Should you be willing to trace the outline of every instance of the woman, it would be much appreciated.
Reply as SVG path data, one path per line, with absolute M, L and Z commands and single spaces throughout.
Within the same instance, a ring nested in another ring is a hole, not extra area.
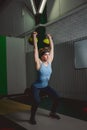
M 50 34 L 47 34 L 47 36 L 49 40 L 50 44 L 50 48 L 44 47 L 46 48 L 40 49 L 39 53 L 38 50 L 38 48 L 36 39 L 37 35 L 37 32 L 35 32 L 33 33 L 34 47 L 34 57 L 37 73 L 38 71 L 38 77 L 36 81 L 36 82 L 33 83 L 31 88 L 32 90 L 33 98 L 34 98 L 31 109 L 31 114 L 29 123 L 30 122 L 32 124 L 36 124 L 35 115 L 38 107 L 40 103 L 40 93 L 41 91 L 48 95 L 53 101 L 53 103 L 50 114 L 49 113 L 49 117 L 60 119 L 60 118 L 57 114 L 56 116 L 56 111 L 58 104 L 59 97 L 55 90 L 52 89 L 54 88 L 51 88 L 48 84 L 52 71 L 52 67 L 51 66 L 54 56 L 54 49 L 53 42 L 52 38 Z

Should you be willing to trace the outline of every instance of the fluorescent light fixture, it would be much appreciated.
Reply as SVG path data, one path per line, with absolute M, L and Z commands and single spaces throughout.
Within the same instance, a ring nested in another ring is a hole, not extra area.
M 44 12 L 43 11 L 45 7 L 47 0 L 42 0 L 40 6 L 39 7 L 39 11 L 38 11 L 40 14 Z
M 33 11 L 34 14 L 36 14 L 36 8 L 35 4 L 33 0 L 30 0 Z

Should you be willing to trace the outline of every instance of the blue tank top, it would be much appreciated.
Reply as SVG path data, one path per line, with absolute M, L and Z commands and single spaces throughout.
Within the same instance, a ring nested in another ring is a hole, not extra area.
M 35 87 L 39 88 L 43 88 L 48 86 L 48 82 L 50 78 L 52 71 L 51 64 L 49 62 L 47 66 L 45 65 L 43 64 L 45 63 L 42 63 L 40 69 L 36 72 L 38 72 L 38 78 L 34 84 L 32 85 Z

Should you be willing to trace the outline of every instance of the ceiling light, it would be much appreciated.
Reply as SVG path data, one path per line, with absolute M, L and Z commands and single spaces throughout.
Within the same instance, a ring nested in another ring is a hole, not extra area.
M 47 0 L 42 0 L 40 5 L 39 8 L 38 14 L 39 12 L 40 14 L 44 12 L 43 11 L 45 7 Z
M 33 0 L 30 0 L 33 11 L 34 14 L 36 14 L 36 8 L 35 4 Z

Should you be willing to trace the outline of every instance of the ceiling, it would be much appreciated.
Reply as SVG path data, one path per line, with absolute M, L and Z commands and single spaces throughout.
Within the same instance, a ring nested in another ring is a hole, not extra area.
M 78 7 L 77 6 L 86 2 L 87 2 L 87 0 L 47 0 L 47 16 L 49 20 L 49 16 L 52 15 L 53 18 L 51 18 L 51 20 L 54 19 L 56 17 L 58 17 L 58 13 L 60 12 L 59 16 L 60 14 L 61 16 L 61 12 L 62 12 L 65 7 L 68 12 L 67 7 L 67 5 L 69 9 L 70 7 L 68 6 L 72 6 L 71 8 L 75 9 L 74 8 L 74 7 Z M 33 13 L 31 5 L 30 0 L 15 0 L 15 2 L 21 4 L 25 6 L 29 12 L 29 13 L 33 15 Z M 14 0 L 6 0 L 0 0 L 0 12 L 4 10 L 10 3 L 11 2 L 12 4 L 12 1 L 14 2 Z M 61 8 L 59 10 L 55 8 Z M 37 1 L 39 0 L 34 0 Z M 72 5 L 73 3 L 73 6 Z
M 87 0 L 77 0 L 77 2 L 75 2 L 76 0 L 47 0 L 47 16 L 49 16 L 49 14 L 50 14 L 53 8 L 56 8 L 56 6 L 57 4 L 63 5 L 64 4 L 65 6 L 67 5 L 67 6 L 70 6 L 70 4 L 75 3 L 73 4 L 73 8 L 74 8 L 74 6 L 76 6 L 76 3 L 78 6 L 79 4 L 83 4 L 83 3 L 87 2 Z M 28 10 L 30 11 L 30 13 L 32 13 L 33 14 L 32 7 L 31 6 L 30 0 L 15 0 L 15 2 L 20 3 L 20 4 L 24 4 Z M 5 9 L 10 3 L 11 2 L 14 1 L 14 0 L 0 0 L 0 11 Z M 60 7 L 61 9 L 64 8 L 63 6 Z M 57 11 L 55 15 L 58 13 Z M 36 2 L 37 0 L 35 0 Z M 59 3 L 58 3 L 59 2 Z M 67 3 L 67 4 L 66 3 Z M 66 5 L 65 4 L 66 4 Z M 57 7 L 58 7 L 58 6 Z
M 5 9 L 9 4 L 11 1 L 12 0 L 0 0 L 0 13 L 3 9 L 4 11 L 4 7 Z
M 78 4 L 82 4 L 86 2 L 87 2 L 87 0 L 77 0 L 77 2 L 76 0 L 47 0 L 47 17 L 49 17 L 50 13 L 51 11 L 52 13 L 53 6 L 55 9 L 56 1 L 58 5 L 58 1 L 60 2 L 61 1 L 61 5 L 62 3 L 63 2 L 65 2 L 65 1 L 69 3 L 70 4 L 71 4 L 70 1 L 73 3 L 74 3 L 73 8 L 73 10 L 75 5 L 76 7 L 76 4 L 80 5 Z M 16 0 L 15 1 L 16 3 L 24 5 L 27 9 L 29 13 L 29 15 L 32 14 L 33 15 L 33 13 L 31 5 L 30 0 Z M 7 5 L 8 7 L 10 3 L 13 3 L 11 2 L 15 0 L 1 0 L 0 1 L 0 12 L 4 10 L 6 7 L 7 9 Z M 57 11 L 54 15 L 56 16 L 58 12 Z M 57 19 L 58 21 L 58 17 L 57 15 Z M 63 5 L 62 8 L 60 9 L 63 9 Z M 77 3 L 75 3 L 76 1 Z M 62 4 L 66 4 L 64 3 Z M 35 17 L 31 17 L 33 18 Z M 67 7 L 67 6 L 66 5 L 66 7 Z M 55 11 L 54 10 L 54 12 L 55 12 Z M 54 17 L 54 16 L 53 15 L 53 17 Z M 56 26 L 57 26 L 57 25 L 56 24 Z M 51 27 L 50 26 L 50 28 L 51 28 Z M 49 28 L 49 30 L 50 30 L 50 29 Z

